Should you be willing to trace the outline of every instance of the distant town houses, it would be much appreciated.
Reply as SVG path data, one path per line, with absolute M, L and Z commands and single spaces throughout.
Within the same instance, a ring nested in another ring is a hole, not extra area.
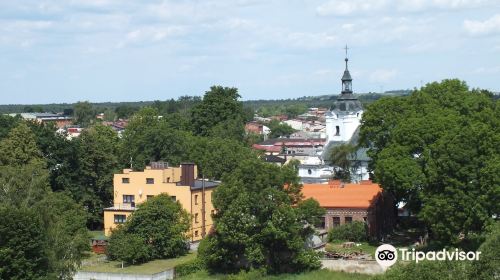
M 56 113 L 58 114 L 52 113 L 12 113 L 7 115 L 14 117 L 18 115 L 22 117 L 23 119 L 36 122 L 39 123 L 52 123 L 58 128 L 62 128 L 64 127 L 72 124 L 73 118 L 70 116 L 65 115 L 61 113 Z
M 279 156 L 286 161 L 296 159 L 300 161 L 299 175 L 303 183 L 326 183 L 330 178 L 334 177 L 339 168 L 334 166 L 330 161 L 332 150 L 342 145 L 347 144 L 358 148 L 347 158 L 351 163 L 350 173 L 352 182 L 359 182 L 370 178 L 368 166 L 370 159 L 367 155 L 367 149 L 358 147 L 359 130 L 363 113 L 363 107 L 361 103 L 352 91 L 352 79 L 348 67 L 348 59 L 345 58 L 345 70 L 341 79 L 342 85 L 341 93 L 333 103 L 330 110 L 323 108 L 309 108 L 307 112 L 291 119 L 284 115 L 279 115 L 268 118 L 255 117 L 252 123 L 256 125 L 265 123 L 273 119 L 279 120 L 293 128 L 295 132 L 285 138 L 269 139 L 257 144 L 253 145 L 254 149 L 263 151 L 267 155 Z M 267 157 L 262 158 L 268 162 Z

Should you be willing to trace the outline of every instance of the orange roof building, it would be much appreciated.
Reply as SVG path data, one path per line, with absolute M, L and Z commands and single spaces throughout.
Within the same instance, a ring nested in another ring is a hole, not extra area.
M 362 181 L 358 184 L 342 183 L 337 180 L 333 180 L 326 184 L 304 184 L 302 190 L 305 199 L 312 198 L 316 199 L 319 203 L 321 207 L 325 208 L 326 212 L 321 224 L 316 226 L 327 230 L 337 226 L 355 221 L 365 222 L 368 227 L 369 235 L 374 238 L 379 238 L 384 234 L 391 231 L 394 223 L 394 204 L 391 196 L 384 192 L 379 185 L 370 181 Z

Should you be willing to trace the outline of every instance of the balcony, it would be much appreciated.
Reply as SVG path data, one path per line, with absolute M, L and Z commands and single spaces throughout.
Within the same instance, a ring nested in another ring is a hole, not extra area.
M 131 203 L 116 203 L 111 207 L 106 208 L 103 210 L 119 210 L 132 211 L 136 210 L 135 203 L 133 202 Z

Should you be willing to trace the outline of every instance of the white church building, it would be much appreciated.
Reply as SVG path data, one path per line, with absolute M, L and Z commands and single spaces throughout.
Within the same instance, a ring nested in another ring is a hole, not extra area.
M 330 110 L 325 114 L 326 124 L 326 144 L 322 154 L 315 159 L 311 159 L 299 166 L 299 175 L 303 182 L 325 182 L 333 176 L 336 169 L 328 165 L 328 156 L 332 148 L 340 145 L 349 143 L 357 146 L 359 135 L 359 129 L 363 112 L 363 106 L 356 96 L 354 96 L 352 89 L 352 78 L 348 69 L 348 59 L 346 56 L 345 61 L 345 69 L 342 78 L 342 91 Z M 351 173 L 352 181 L 356 182 L 369 179 L 368 166 L 369 159 L 366 154 L 366 149 L 360 148 L 351 156 L 352 168 Z

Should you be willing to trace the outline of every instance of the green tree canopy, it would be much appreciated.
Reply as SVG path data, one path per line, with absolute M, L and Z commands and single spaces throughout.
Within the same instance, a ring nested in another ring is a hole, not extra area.
M 309 203 L 303 207 L 293 207 L 300 195 L 300 189 L 296 172 L 288 166 L 282 168 L 256 160 L 250 160 L 241 165 L 235 171 L 225 176 L 223 182 L 216 190 L 213 195 L 213 203 L 217 211 L 214 217 L 214 232 L 202 241 L 199 250 L 200 260 L 204 261 L 211 272 L 235 272 L 254 268 L 258 269 L 262 268 L 271 273 L 302 271 L 319 267 L 318 256 L 311 250 L 305 248 L 305 239 L 310 232 L 305 225 L 314 223 L 314 217 L 301 214 L 306 209 L 311 213 L 320 213 L 311 208 L 315 206 Z
M 93 123 L 95 119 L 96 112 L 91 103 L 87 101 L 80 101 L 74 105 L 74 113 L 75 123 L 78 124 L 83 127 L 86 127 Z
M 281 123 L 279 120 L 273 119 L 267 125 L 271 131 L 271 132 L 269 136 L 270 138 L 287 137 L 289 136 L 296 131 L 296 130 L 292 128 L 292 127 L 285 123 Z
M 35 138 L 32 132 L 25 122 L 19 122 L 19 124 L 9 132 L 8 136 L 0 142 L 0 165 L 16 165 L 18 166 L 33 163 L 43 164 L 43 160 L 42 155 L 37 146 Z
M 435 239 L 442 241 L 443 245 L 459 243 L 459 234 L 479 233 L 492 221 L 492 217 L 500 215 L 500 172 L 500 108 L 487 92 L 478 90 L 469 90 L 466 84 L 458 80 L 445 80 L 440 83 L 431 83 L 405 97 L 383 98 L 369 106 L 363 116 L 361 132 L 361 141 L 363 145 L 370 148 L 368 154 L 373 159 L 371 167 L 374 171 L 375 177 L 382 185 L 384 189 L 393 193 L 397 200 L 405 202 L 430 228 Z
M 332 165 L 338 168 L 336 168 L 334 176 L 335 179 L 340 179 L 347 182 L 351 182 L 351 170 L 352 166 L 351 162 L 352 156 L 356 151 L 356 147 L 353 145 L 348 143 L 346 144 L 342 144 L 333 148 L 329 155 L 329 159 Z
M 164 193 L 154 197 L 139 205 L 137 210 L 128 218 L 123 228 L 118 230 L 116 234 L 121 235 L 133 235 L 126 237 L 123 236 L 113 237 L 115 233 L 113 231 L 108 252 L 109 257 L 120 259 L 119 254 L 121 249 L 119 245 L 128 240 L 135 243 L 129 245 L 133 246 L 142 239 L 143 246 L 147 247 L 147 251 L 141 251 L 139 255 L 128 255 L 128 262 L 133 261 L 137 262 L 152 259 L 160 259 L 176 257 L 187 253 L 188 249 L 188 237 L 187 232 L 190 227 L 190 217 L 178 201 L 173 201 L 168 194 Z
M 119 148 L 119 139 L 116 132 L 109 127 L 99 125 L 95 125 L 85 130 L 76 141 L 78 141 L 79 170 L 78 171 L 79 181 L 70 192 L 76 200 L 80 202 L 87 208 L 90 215 L 88 225 L 91 228 L 98 228 L 102 224 L 103 214 L 103 208 L 111 206 L 113 198 L 113 174 L 119 170 L 118 154 Z
M 192 108 L 191 115 L 191 121 L 193 125 L 193 130 L 196 135 L 203 136 L 210 136 L 242 140 L 244 132 L 245 113 L 243 107 L 242 102 L 238 101 L 240 97 L 236 88 L 231 88 L 219 86 L 212 86 L 210 90 L 205 93 L 203 101 Z

